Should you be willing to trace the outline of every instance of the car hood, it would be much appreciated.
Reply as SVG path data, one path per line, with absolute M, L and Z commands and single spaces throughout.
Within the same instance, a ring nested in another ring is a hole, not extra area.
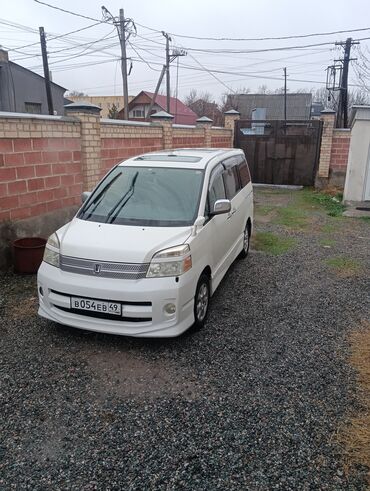
M 95 260 L 117 262 L 140 263 L 148 263 L 156 252 L 166 248 L 184 243 L 191 233 L 190 227 L 144 227 L 99 223 L 74 218 L 70 223 L 60 229 L 57 233 L 60 240 L 60 251 L 62 255 Z

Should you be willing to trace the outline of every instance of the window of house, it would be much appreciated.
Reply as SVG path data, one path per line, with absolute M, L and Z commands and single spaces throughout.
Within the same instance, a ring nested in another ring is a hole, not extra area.
M 136 118 L 144 118 L 145 116 L 144 110 L 142 109 L 134 109 L 133 112 L 133 117 Z
M 25 112 L 28 113 L 37 114 L 41 114 L 41 103 L 25 102 Z

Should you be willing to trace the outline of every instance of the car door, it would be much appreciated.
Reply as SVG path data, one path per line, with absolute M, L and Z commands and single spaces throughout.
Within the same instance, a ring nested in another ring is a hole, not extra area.
M 238 162 L 238 157 L 233 157 L 225 160 L 223 163 L 225 169 L 223 173 L 223 177 L 227 199 L 231 200 L 231 213 L 228 219 L 229 223 L 230 243 L 230 262 L 232 262 L 240 251 L 242 236 L 245 224 L 245 211 L 243 205 L 243 194 L 237 166 Z
M 238 165 L 239 177 L 241 184 L 242 188 L 241 192 L 243 197 L 243 208 L 245 217 L 244 220 L 244 227 L 246 222 L 249 217 L 251 219 L 251 223 L 253 223 L 253 190 L 250 173 L 246 160 L 244 156 L 240 156 L 238 159 Z
M 206 222 L 205 227 L 209 228 L 208 234 L 209 240 L 208 248 L 211 247 L 212 257 L 212 275 L 215 279 L 214 284 L 218 284 L 217 277 L 221 278 L 224 271 L 227 267 L 225 263 L 232 245 L 231 224 L 230 220 L 231 214 L 211 215 L 210 212 L 213 208 L 216 201 L 220 199 L 226 199 L 226 195 L 223 178 L 224 167 L 219 163 L 212 172 L 209 180 L 207 205 L 205 210 Z

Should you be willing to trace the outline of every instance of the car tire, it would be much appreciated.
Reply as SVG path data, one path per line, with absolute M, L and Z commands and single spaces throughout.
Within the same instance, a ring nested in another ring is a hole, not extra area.
M 243 234 L 243 248 L 238 257 L 242 259 L 247 257 L 249 252 L 250 244 L 251 229 L 250 228 L 249 222 L 247 221 Z
M 198 282 L 194 299 L 194 320 L 193 329 L 197 330 L 201 329 L 204 325 L 207 318 L 208 314 L 210 299 L 210 280 L 208 276 L 203 273 L 200 277 Z

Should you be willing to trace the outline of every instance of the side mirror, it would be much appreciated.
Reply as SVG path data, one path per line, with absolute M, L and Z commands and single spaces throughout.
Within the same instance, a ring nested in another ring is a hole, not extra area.
M 82 193 L 81 198 L 82 203 L 83 203 L 90 197 L 92 193 L 90 192 L 85 191 L 85 192 Z
M 226 199 L 220 199 L 215 202 L 213 212 L 212 210 L 211 215 L 217 215 L 229 213 L 231 210 L 231 204 L 230 200 Z

